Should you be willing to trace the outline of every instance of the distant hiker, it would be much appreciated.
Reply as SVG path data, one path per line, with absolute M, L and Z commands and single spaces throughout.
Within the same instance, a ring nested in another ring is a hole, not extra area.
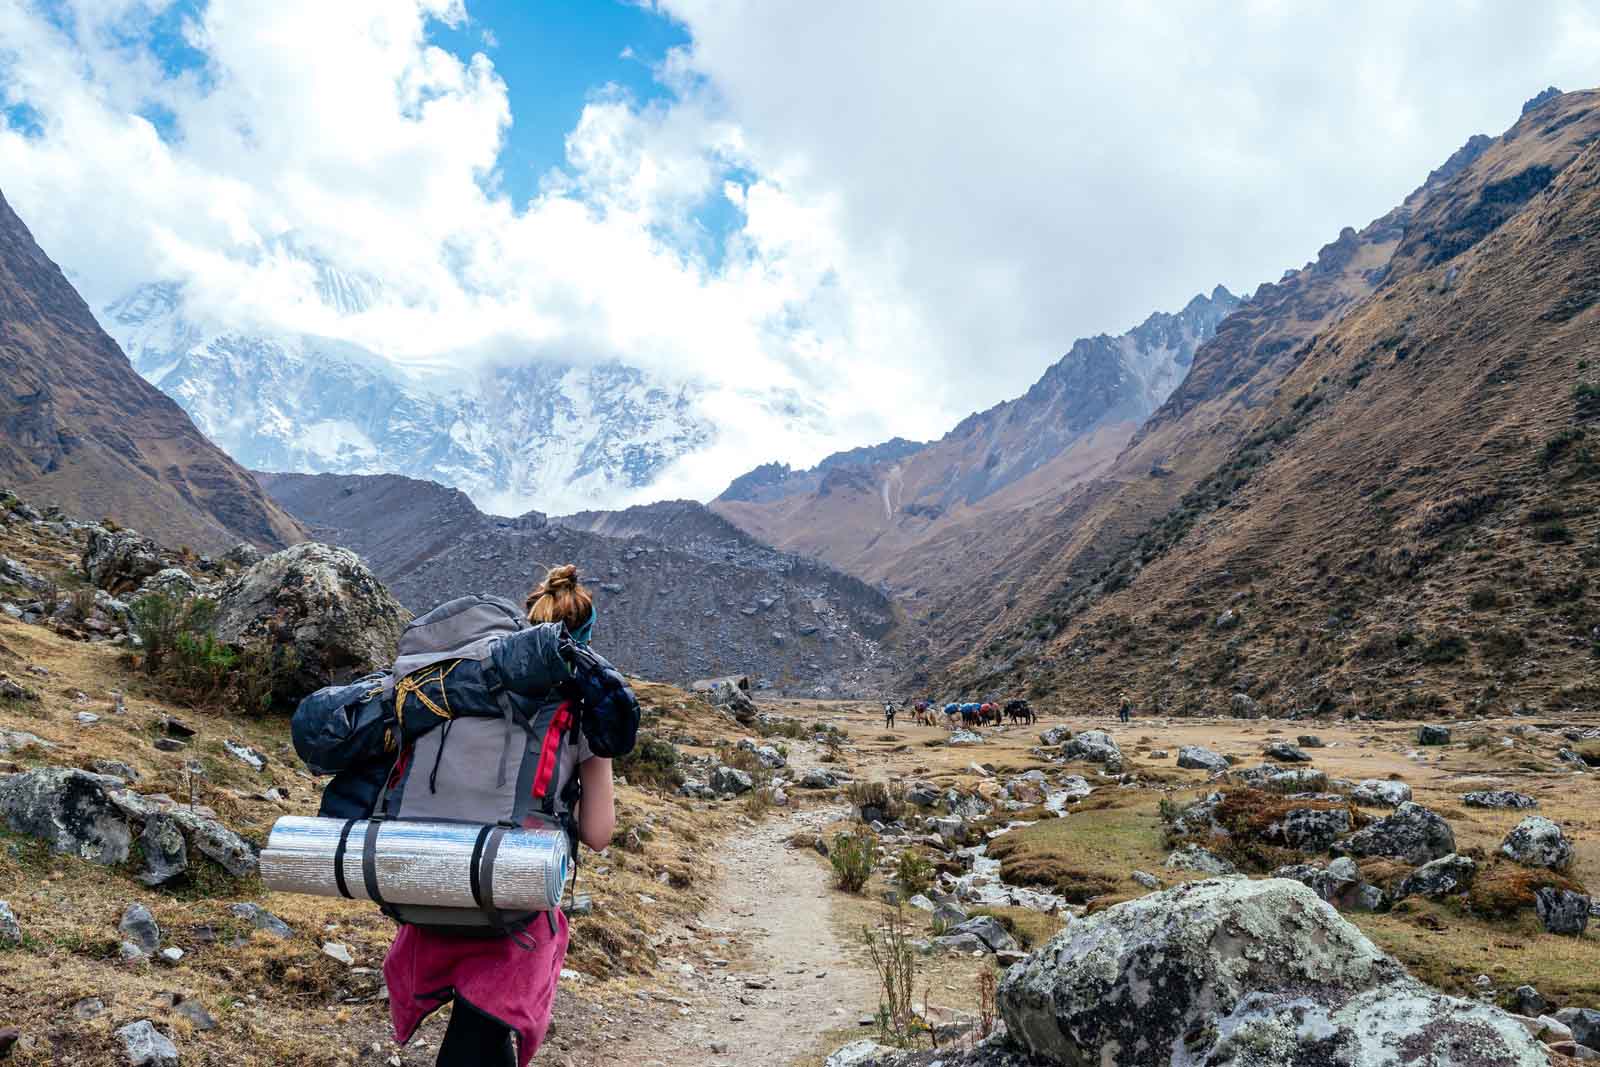
M 896 706 L 893 701 L 886 701 L 884 705 L 886 727 L 891 729 L 895 726 Z
M 1131 721 L 1132 705 L 1128 695 L 1123 695 L 1120 700 L 1119 713 L 1120 722 L 1127 723 Z
M 444 693 L 454 715 L 403 750 L 391 780 L 405 779 L 418 801 L 401 794 L 399 817 L 404 818 L 407 804 L 432 802 L 436 806 L 458 785 L 460 796 L 494 794 L 507 769 L 496 737 L 527 737 L 506 751 L 525 750 L 527 778 L 510 763 L 511 804 L 516 811 L 527 807 L 522 790 L 546 799 L 519 823 L 533 828 L 560 796 L 560 823 L 574 840 L 598 851 L 610 844 L 616 820 L 611 759 L 597 756 L 595 749 L 620 756 L 633 746 L 625 705 L 631 705 L 633 730 L 637 727 L 637 704 L 618 673 L 586 649 L 596 617 L 591 595 L 580 583 L 574 566 L 553 567 L 525 600 L 524 613 L 537 638 L 559 634 L 566 659 L 565 680 L 538 692 L 519 692 L 513 663 L 496 654 L 479 685 L 450 692 L 450 672 L 471 677 L 462 660 L 400 678 L 401 698 L 418 692 L 424 704 Z M 499 922 L 475 932 L 448 933 L 420 918 L 405 918 L 383 965 L 395 1038 L 406 1044 L 429 1014 L 453 1000 L 452 1014 L 435 1062 L 441 1067 L 526 1067 L 547 1034 L 570 931 L 565 915 L 557 909 L 537 914 L 514 930 Z M 502 648 L 530 633 L 509 602 L 479 597 L 512 613 L 513 635 Z M 613 703 L 621 709 L 623 738 L 605 733 Z M 467 707 L 474 696 L 487 705 L 485 719 L 473 720 Z M 605 665 L 602 680 L 587 674 L 594 664 Z M 476 720 L 487 724 L 480 735 L 467 727 Z M 541 742 L 533 729 L 549 722 Z M 434 752 L 422 751 L 431 736 Z

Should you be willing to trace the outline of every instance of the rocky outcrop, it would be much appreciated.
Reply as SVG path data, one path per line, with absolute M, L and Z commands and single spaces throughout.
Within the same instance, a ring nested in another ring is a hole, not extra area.
M 999 987 L 998 1006 L 1012 1039 L 1032 1052 L 1071 1065 L 1254 1067 L 1324 1064 L 1330 1067 L 1427 1062 L 1436 1067 L 1545 1067 L 1549 1057 L 1526 1029 L 1498 1009 L 1445 996 L 1417 982 L 1307 888 L 1289 880 L 1197 882 L 1122 904 L 1077 922 L 1007 974 Z
M 69 768 L 49 767 L 0 777 L 0 819 L 11 831 L 39 838 L 55 852 L 110 866 L 128 861 L 135 841 L 157 847 L 157 852 L 145 854 L 139 878 L 149 885 L 164 884 L 185 871 L 190 849 L 237 877 L 249 877 L 257 870 L 257 850 L 253 845 L 202 811 L 131 792 L 122 779 Z
M 81 560 L 83 572 L 95 586 L 116 595 L 135 591 L 145 580 L 165 570 L 160 547 L 153 541 L 132 530 L 113 531 L 97 526 L 91 528 Z
M 1414 866 L 1420 866 L 1453 853 L 1456 849 L 1454 836 L 1447 822 L 1435 812 L 1413 802 L 1405 802 L 1391 815 L 1369 825 L 1338 844 L 1340 851 L 1355 857 L 1383 857 L 1397 859 Z
M 748 676 L 739 675 L 720 678 L 699 680 L 692 683 L 689 689 L 714 706 L 726 708 L 743 722 L 756 714 L 756 705 L 749 695 L 750 683 Z
M 353 552 L 309 541 L 268 557 L 231 580 L 220 592 L 215 627 L 217 638 L 236 646 L 264 642 L 272 651 L 279 669 L 276 699 L 290 705 L 320 687 L 345 683 L 393 660 L 396 642 L 410 616 Z

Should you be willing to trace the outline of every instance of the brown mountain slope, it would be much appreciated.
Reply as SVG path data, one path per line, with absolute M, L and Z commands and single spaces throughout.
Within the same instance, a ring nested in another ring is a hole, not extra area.
M 1410 205 L 1404 234 L 1377 293 L 1320 328 L 1248 402 L 1207 414 L 1204 402 L 1151 423 L 1124 460 L 1168 434 L 1222 438 L 1209 472 L 1130 544 L 1133 523 L 1122 517 L 1121 544 L 1107 538 L 1092 568 L 1082 551 L 1042 570 L 960 666 L 956 679 L 973 688 L 1026 684 L 1075 705 L 1099 705 L 1122 689 L 1165 708 L 1219 710 L 1236 691 L 1284 710 L 1373 712 L 1503 708 L 1527 701 L 1556 709 L 1600 700 L 1593 656 L 1599 619 L 1589 574 L 1600 562 L 1595 513 L 1600 500 L 1600 383 L 1600 92 L 1565 94 L 1529 112 L 1507 133 Z M 1227 327 L 1202 357 L 1240 390 L 1249 384 L 1219 358 Z M 1083 545 L 1082 518 L 1065 538 Z M 1261 361 L 1234 359 L 1248 373 Z
M 276 548 L 303 539 L 299 526 L 263 494 L 251 476 L 207 440 L 175 403 L 144 381 L 99 325 L 76 291 L 34 241 L 27 228 L 0 195 L 0 476 L 38 502 L 59 505 L 72 514 L 111 518 L 170 543 L 214 551 L 244 540 Z
M 769 465 L 739 479 L 711 507 L 750 533 L 782 549 L 817 556 L 865 580 L 884 583 L 915 610 L 955 592 L 969 567 L 982 567 L 995 539 L 1005 539 L 1016 527 L 1009 514 L 1044 501 L 1055 501 L 1072 486 L 1104 471 L 1137 427 L 1188 370 L 1193 354 L 1240 301 L 1220 285 L 1209 296 L 1199 295 L 1177 314 L 1156 313 L 1124 335 L 1080 339 L 1022 396 L 968 417 L 945 437 L 921 446 L 899 441 L 830 458 L 810 472 Z

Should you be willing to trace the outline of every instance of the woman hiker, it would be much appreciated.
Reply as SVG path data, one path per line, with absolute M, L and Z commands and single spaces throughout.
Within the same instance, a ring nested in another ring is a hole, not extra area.
M 383 964 L 395 1037 L 404 1044 L 427 1016 L 447 1001 L 453 1001 L 450 1020 L 435 1063 L 440 1067 L 526 1067 L 548 1033 L 559 976 L 568 944 L 568 921 L 558 908 L 548 921 L 535 921 L 516 937 L 458 937 L 403 924 Z M 576 813 L 578 839 L 594 851 L 608 847 L 615 827 L 612 761 L 594 757 L 581 733 L 578 742 L 563 744 L 559 780 L 569 781 L 575 772 L 583 786 Z M 561 623 L 578 644 L 587 645 L 596 618 L 591 594 L 579 582 L 575 566 L 550 568 L 544 582 L 530 593 L 524 606 L 530 623 Z M 484 774 L 492 779 L 496 768 L 485 767 Z

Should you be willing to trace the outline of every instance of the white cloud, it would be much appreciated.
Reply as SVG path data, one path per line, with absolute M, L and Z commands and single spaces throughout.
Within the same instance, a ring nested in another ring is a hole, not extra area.
M 0 128 L 0 187 L 96 307 L 149 278 L 181 278 L 220 321 L 340 336 L 415 366 L 492 359 L 619 360 L 700 384 L 722 433 L 716 448 L 673 469 L 658 491 L 705 497 L 758 461 L 813 461 L 826 451 L 899 435 L 931 438 L 966 413 L 1019 392 L 1077 335 L 1122 329 L 1219 281 L 1246 289 L 1307 258 L 1340 228 L 1382 214 L 1471 133 L 1503 129 L 1521 100 L 1551 81 L 1571 89 L 1596 82 L 1600 17 L 1576 0 L 1529 19 L 1506 5 L 1066 5 L 657 0 L 694 38 L 657 71 L 676 96 L 647 105 L 603 89 L 573 121 L 566 166 L 529 203 L 512 203 L 497 178 L 512 112 L 503 77 L 485 54 L 464 61 L 426 43 L 431 19 L 474 28 L 495 47 L 459 0 L 213 0 L 187 32 L 205 67 L 170 79 L 126 38 L 163 0 L 75 0 L 70 36 L 23 0 L 0 0 L 0 92 L 40 110 L 44 136 Z M 284 234 L 382 282 L 387 304 L 341 320 L 311 298 L 312 272 L 275 250 Z M 740 221 L 720 258 L 705 256 L 695 211 L 722 196 Z M 178 137 L 169 143 L 143 114 L 170 114 Z

